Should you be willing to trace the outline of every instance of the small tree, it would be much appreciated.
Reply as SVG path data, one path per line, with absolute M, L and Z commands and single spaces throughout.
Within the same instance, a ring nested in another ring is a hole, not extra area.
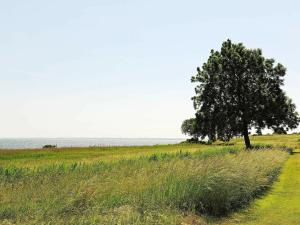
M 247 148 L 251 147 L 249 136 L 249 131 L 252 127 L 259 131 L 264 128 L 275 129 L 279 127 L 285 130 L 296 128 L 300 122 L 296 107 L 281 88 L 283 84 L 283 78 L 286 73 L 286 69 L 281 63 L 275 64 L 275 59 L 268 59 L 263 56 L 261 49 L 247 49 L 242 43 L 233 44 L 229 39 L 222 44 L 221 52 L 212 50 L 206 63 L 203 64 L 202 68 L 197 68 L 197 75 L 192 77 L 192 82 L 197 84 L 195 90 L 196 94 L 192 99 L 194 103 L 194 107 L 197 111 L 195 120 L 197 129 L 189 131 L 198 131 L 191 135 L 196 135 L 201 138 L 208 137 L 213 141 L 219 139 L 227 141 L 236 136 L 244 135 L 244 141 Z
M 182 133 L 187 135 L 192 136 L 193 139 L 198 140 L 199 134 L 198 136 L 197 127 L 196 128 L 197 124 L 197 123 L 195 118 L 189 118 L 191 119 L 187 119 L 183 121 L 181 128 Z
M 273 134 L 281 134 L 279 135 L 283 134 L 287 134 L 287 131 L 282 127 L 277 127 L 272 129 L 274 130 Z

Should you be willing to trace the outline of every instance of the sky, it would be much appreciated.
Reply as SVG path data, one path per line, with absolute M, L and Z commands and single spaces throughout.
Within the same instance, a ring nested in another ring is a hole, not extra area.
M 238 0 L 216 1 L 188 0 L 184 1 L 168 0 L 139 1 L 135 0 L 50 0 L 14 0 L 8 1 L 0 0 L 0 137 L 87 137 L 178 138 L 183 137 L 180 130 L 182 121 L 195 115 L 191 99 L 194 94 L 194 85 L 190 81 L 191 76 L 196 74 L 196 68 L 206 62 L 211 49 L 219 50 L 222 42 L 229 38 L 234 42 L 243 42 L 248 48 L 261 48 L 264 55 L 282 63 L 288 69 L 284 88 L 300 110 L 300 2 L 296 0 L 277 1 L 261 0 L 242 1 Z

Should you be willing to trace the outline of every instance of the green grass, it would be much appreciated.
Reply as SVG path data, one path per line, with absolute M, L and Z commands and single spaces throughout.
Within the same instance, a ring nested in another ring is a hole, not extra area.
M 295 225 L 299 224 L 300 218 L 300 151 L 298 150 L 296 151 L 298 152 L 291 156 L 284 167 L 282 173 L 272 189 L 265 197 L 256 201 L 251 208 L 246 211 L 242 213 L 236 214 L 230 220 L 225 222 L 224 224 L 256 225 Z
M 212 149 L 212 146 L 200 145 L 193 144 L 195 145 L 167 145 L 145 146 L 119 147 L 98 147 L 76 148 L 41 149 L 33 150 L 35 149 L 19 150 L 0 150 L 0 165 L 7 167 L 11 166 L 22 167 L 29 167 L 31 168 L 39 166 L 57 164 L 70 164 L 78 162 L 85 163 L 91 163 L 101 161 L 109 162 L 126 159 L 135 159 L 144 156 L 149 156 L 156 153 L 175 153 L 180 151 L 191 152 L 202 150 Z M 218 146 L 218 148 L 222 148 L 222 146 Z
M 255 198 L 260 197 L 270 188 L 288 157 L 288 162 L 284 168 L 284 175 L 293 156 L 289 157 L 287 151 L 281 151 L 299 145 L 299 135 L 286 135 L 282 136 L 268 136 L 252 137 L 252 141 L 258 146 L 260 150 L 252 151 L 243 151 L 242 146 L 242 139 L 236 139 L 229 143 L 216 143 L 212 145 L 183 144 L 146 147 L 73 148 L 50 150 L 30 150 L 0 151 L 0 224 L 182 224 L 219 224 L 226 220 L 234 224 L 238 221 L 249 222 L 260 216 L 252 206 L 250 210 L 251 218 L 243 211 L 230 217 L 231 213 L 245 209 Z M 290 188 L 294 187 L 298 184 L 293 183 Z M 274 145 L 273 151 L 269 148 Z

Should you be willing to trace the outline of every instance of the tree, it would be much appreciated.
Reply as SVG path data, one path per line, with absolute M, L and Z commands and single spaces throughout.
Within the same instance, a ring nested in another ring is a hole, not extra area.
M 284 128 L 280 127 L 277 127 L 272 130 L 274 130 L 273 134 L 287 134 L 287 132 Z
M 192 136 L 193 139 L 198 140 L 197 127 L 196 128 L 197 124 L 197 123 L 195 118 L 189 118 L 191 119 L 187 119 L 183 121 L 181 128 L 182 133 L 187 135 Z
M 297 127 L 300 122 L 296 107 L 281 88 L 284 83 L 283 79 L 286 73 L 286 68 L 280 63 L 276 64 L 274 59 L 270 59 L 263 57 L 261 49 L 248 49 L 241 43 L 235 44 L 228 40 L 223 43 L 220 51 L 211 50 L 210 55 L 206 63 L 203 64 L 202 68 L 197 68 L 197 75 L 192 77 L 192 82 L 197 84 L 195 90 L 196 95 L 192 98 L 196 112 L 194 120 L 196 129 L 190 129 L 190 134 L 203 138 L 207 137 L 213 141 L 217 139 L 227 141 L 236 136 L 243 136 L 246 148 L 250 148 L 251 146 L 249 135 L 249 131 L 252 127 L 259 131 L 265 128 L 269 128 L 274 130 L 280 128 L 284 130 L 293 129 Z

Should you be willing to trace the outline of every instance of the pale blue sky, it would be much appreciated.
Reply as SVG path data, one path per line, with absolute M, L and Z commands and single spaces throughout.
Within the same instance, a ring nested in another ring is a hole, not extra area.
M 128 0 L 101 0 L 95 1 L 57 0 L 45 1 L 39 0 L 7 1 L 1 0 L 0 8 L 0 137 L 182 137 L 180 130 L 181 122 L 186 118 L 193 116 L 194 112 L 190 98 L 194 93 L 190 78 L 208 57 L 211 48 L 219 49 L 222 42 L 228 38 L 252 48 L 262 48 L 266 57 L 273 57 L 285 65 L 288 69 L 285 89 L 300 108 L 300 4 L 297 0 L 275 1 L 254 0 L 250 1 L 205 1 L 195 0 L 191 1 L 157 0 L 146 1 Z

